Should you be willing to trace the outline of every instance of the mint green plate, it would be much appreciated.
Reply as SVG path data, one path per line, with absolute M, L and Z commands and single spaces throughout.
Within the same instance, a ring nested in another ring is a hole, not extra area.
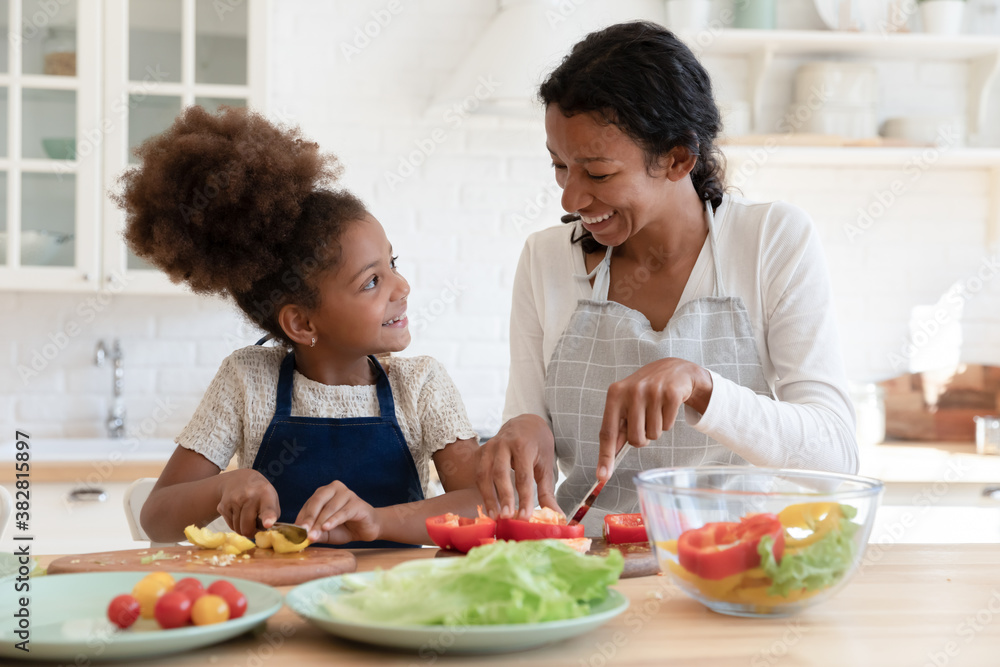
M 618 591 L 610 588 L 606 600 L 592 606 L 589 614 L 574 619 L 527 624 L 467 626 L 422 626 L 360 623 L 332 617 L 326 610 L 325 604 L 342 594 L 342 579 L 346 577 L 368 579 L 374 576 L 373 571 L 323 578 L 297 586 L 285 595 L 285 602 L 292 610 L 333 635 L 343 638 L 379 646 L 439 653 L 495 653 L 521 650 L 577 636 L 590 631 L 625 611 L 629 605 L 628 599 Z
M 217 624 L 162 630 L 153 619 L 140 619 L 128 630 L 120 630 L 107 619 L 106 612 L 110 601 L 119 594 L 130 593 L 134 585 L 150 572 L 97 572 L 90 573 L 51 575 L 28 579 L 30 593 L 16 591 L 13 577 L 0 578 L 0 618 L 6 619 L 0 626 L 0 657 L 27 660 L 55 660 L 70 664 L 82 664 L 88 661 L 139 658 L 166 655 L 217 643 L 244 633 L 262 623 L 282 607 L 280 592 L 268 586 L 247 580 L 211 575 L 190 575 L 207 585 L 222 578 L 234 584 L 247 598 L 247 610 L 242 617 Z M 15 633 L 14 613 L 19 610 L 18 598 L 30 595 L 29 617 L 30 621 L 29 652 L 20 651 L 14 645 L 22 640 Z

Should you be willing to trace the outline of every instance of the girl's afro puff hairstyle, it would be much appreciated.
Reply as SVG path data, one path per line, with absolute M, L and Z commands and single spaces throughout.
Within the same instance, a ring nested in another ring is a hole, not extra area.
M 195 293 L 231 295 L 254 322 L 281 340 L 289 342 L 277 322 L 277 311 L 287 302 L 313 308 L 318 298 L 311 272 L 335 265 L 339 259 L 338 239 L 349 223 L 368 215 L 362 202 L 347 191 L 331 189 L 342 169 L 334 155 L 320 153 L 318 145 L 302 138 L 299 129 L 280 129 L 259 114 L 243 108 L 224 108 L 216 115 L 196 105 L 185 109 L 168 130 L 146 141 L 134 151 L 142 162 L 120 177 L 121 191 L 112 198 L 126 212 L 125 240 L 134 253 L 166 272 L 174 282 L 184 281 Z

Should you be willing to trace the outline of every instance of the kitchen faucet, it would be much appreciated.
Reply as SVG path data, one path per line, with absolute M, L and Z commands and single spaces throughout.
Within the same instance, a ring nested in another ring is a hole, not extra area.
M 124 370 L 123 365 L 123 356 L 119 339 L 115 338 L 113 342 L 109 353 L 103 340 L 98 342 L 95 355 L 95 364 L 99 367 L 103 366 L 106 358 L 109 357 L 114 362 L 112 389 L 113 402 L 108 414 L 106 423 L 109 438 L 122 438 L 125 434 L 125 411 L 122 392 Z

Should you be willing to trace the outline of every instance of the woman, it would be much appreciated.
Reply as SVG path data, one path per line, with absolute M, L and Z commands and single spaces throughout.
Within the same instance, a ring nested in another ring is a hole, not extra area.
M 502 429 L 479 452 L 478 483 L 491 515 L 513 516 L 517 498 L 532 498 L 536 479 L 539 504 L 570 512 L 597 478 L 609 482 L 585 520 L 588 535 L 599 534 L 604 513 L 638 511 L 632 478 L 640 470 L 666 466 L 744 464 L 854 472 L 857 467 L 854 415 L 847 393 L 823 251 L 808 215 L 788 203 L 754 203 L 723 191 L 723 168 L 714 142 L 721 125 L 708 74 L 685 45 L 665 29 L 651 23 L 627 23 L 587 35 L 541 86 L 547 141 L 568 224 L 540 231 L 528 238 L 516 272 L 511 320 L 511 368 Z M 636 447 L 612 470 L 615 453 L 627 442 Z M 554 458 L 567 479 L 553 492 Z M 522 502 L 519 517 L 530 513 L 532 503 Z

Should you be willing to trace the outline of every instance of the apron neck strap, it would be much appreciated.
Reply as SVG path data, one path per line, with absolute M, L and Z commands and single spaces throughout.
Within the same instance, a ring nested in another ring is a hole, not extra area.
M 276 404 L 275 417 L 289 417 L 291 411 L 292 391 L 294 364 L 294 352 L 290 350 L 283 360 L 280 368 L 276 398 Z
M 592 293 L 592 299 L 596 301 L 607 301 L 609 292 L 610 282 L 610 263 L 613 250 L 613 247 L 609 246 L 606 251 L 605 256 L 588 276 L 588 280 L 593 276 L 594 282 Z
M 290 351 L 283 360 L 280 369 L 277 389 L 275 417 L 290 417 L 291 410 L 294 364 L 294 352 Z M 386 372 L 374 356 L 370 354 L 368 358 L 376 373 L 376 390 L 380 413 L 383 419 L 395 419 L 394 402 L 391 389 Z
M 394 401 L 391 388 L 385 370 L 373 354 L 368 357 L 376 372 L 376 386 L 377 396 L 380 412 L 380 416 L 384 419 L 395 419 Z
M 717 248 L 715 223 L 713 206 L 711 202 L 705 201 L 705 215 L 708 228 L 708 240 L 712 254 L 712 260 L 714 268 L 715 278 L 715 287 L 713 296 L 718 297 L 725 296 L 726 292 L 722 277 L 721 264 L 719 260 Z
M 610 265 L 613 247 L 608 247 L 604 259 L 586 276 L 589 281 L 592 277 L 594 281 L 592 293 L 592 300 L 599 301 L 607 301 L 610 287 Z M 704 202 L 705 217 L 708 228 L 708 242 L 710 246 L 715 275 L 715 288 L 713 296 L 720 297 L 725 295 L 725 289 L 722 278 L 721 265 L 718 256 L 716 242 L 714 211 L 710 202 Z

